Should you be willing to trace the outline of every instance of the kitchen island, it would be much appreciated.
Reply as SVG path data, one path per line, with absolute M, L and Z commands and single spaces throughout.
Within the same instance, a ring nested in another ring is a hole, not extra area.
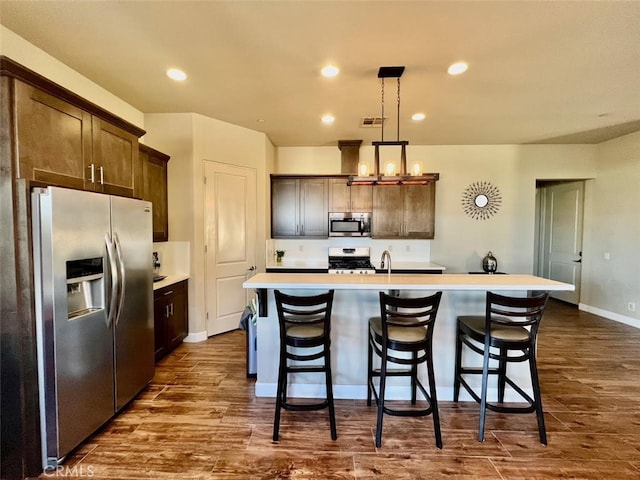
M 259 299 L 259 313 L 257 321 L 257 378 L 255 392 L 257 396 L 275 396 L 276 390 L 279 343 L 278 323 L 273 290 L 278 289 L 293 295 L 312 295 L 331 289 L 335 290 L 332 318 L 332 359 L 334 394 L 335 398 L 364 399 L 367 392 L 367 358 L 368 318 L 379 315 L 379 290 L 412 297 L 431 295 L 437 291 L 444 291 L 434 330 L 433 351 L 438 399 L 451 401 L 453 394 L 456 316 L 461 315 L 480 314 L 484 312 L 486 290 L 509 295 L 525 295 L 533 291 L 567 291 L 575 289 L 573 285 L 529 275 L 479 275 L 459 274 L 419 275 L 401 274 L 349 275 L 282 273 L 259 273 L 242 284 L 246 288 L 255 290 Z M 297 374 L 289 388 L 292 397 L 321 397 L 325 395 L 322 379 L 312 374 Z M 406 399 L 409 393 L 408 380 L 401 378 L 390 378 L 386 398 Z M 527 385 L 529 381 L 528 365 L 524 363 L 510 368 L 509 374 L 518 383 Z M 481 360 L 477 354 L 464 362 Z M 470 400 L 461 391 L 461 400 Z M 495 389 L 495 385 L 490 385 L 490 396 Z M 508 390 L 506 400 L 510 400 Z

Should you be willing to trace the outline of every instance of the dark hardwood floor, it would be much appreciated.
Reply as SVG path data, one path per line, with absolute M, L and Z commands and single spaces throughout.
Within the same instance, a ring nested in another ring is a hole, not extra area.
M 203 343 L 182 345 L 159 363 L 153 383 L 119 416 L 70 456 L 57 474 L 66 478 L 127 479 L 399 479 L 455 478 L 460 479 L 640 479 L 640 330 L 583 312 L 559 302 L 551 301 L 542 323 L 538 349 L 540 373 L 548 435 L 548 447 L 539 443 L 535 415 L 488 414 L 485 443 L 477 442 L 478 404 L 439 402 L 444 448 L 440 451 L 435 445 L 431 418 L 386 417 L 381 450 L 374 447 L 375 407 L 367 407 L 364 401 L 337 401 L 338 441 L 330 440 L 327 411 L 283 413 L 279 444 L 271 442 L 274 400 L 254 397 L 252 380 L 246 379 L 244 331 L 237 331 L 215 337 Z M 53 472 L 39 478 L 52 478 Z

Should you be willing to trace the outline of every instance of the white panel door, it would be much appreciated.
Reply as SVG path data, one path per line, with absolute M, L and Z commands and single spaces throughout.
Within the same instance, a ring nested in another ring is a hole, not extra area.
M 256 173 L 254 169 L 208 161 L 205 161 L 205 191 L 206 279 L 205 297 L 207 317 L 206 322 L 207 332 L 209 336 L 233 330 L 238 328 L 241 315 L 247 304 L 248 296 L 242 285 L 251 271 L 255 270 L 256 256 Z
M 543 269 L 543 277 L 572 284 L 576 287 L 573 292 L 551 292 L 552 297 L 577 305 L 580 300 L 581 266 L 582 248 L 583 216 L 584 182 L 570 182 L 546 187 L 545 204 L 545 221 Z

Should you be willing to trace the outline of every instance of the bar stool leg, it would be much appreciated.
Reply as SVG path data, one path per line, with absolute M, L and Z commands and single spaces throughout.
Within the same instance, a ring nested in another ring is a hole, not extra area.
M 547 445 L 547 441 L 545 424 L 542 404 L 537 367 L 537 362 L 535 358 L 535 353 L 530 351 L 530 356 L 529 361 L 532 383 L 536 412 L 540 441 L 543 445 Z
M 462 366 L 461 367 L 462 347 L 462 338 L 460 329 L 457 326 L 456 339 L 456 351 L 454 376 L 453 395 L 453 401 L 458 402 L 460 389 L 460 378 Z
M 387 367 L 386 352 L 387 351 L 383 350 L 383 354 L 381 366 L 380 379 L 379 396 L 377 417 L 376 440 L 375 439 L 376 448 L 380 448 L 381 442 L 383 423 L 384 404 L 385 398 L 386 376 Z
M 285 392 L 287 379 L 286 364 L 286 360 L 281 351 L 277 384 L 276 403 L 276 407 L 273 434 L 273 441 L 278 441 L 282 405 L 285 400 Z
M 332 382 L 332 373 L 330 359 L 330 353 L 327 347 L 325 355 L 325 369 L 326 387 L 329 415 L 331 436 L 332 440 L 337 440 L 337 432 L 334 401 L 333 395 Z
M 367 381 L 367 406 L 371 406 L 372 394 L 372 390 L 371 392 L 372 387 L 373 375 L 373 349 L 370 336 L 369 335 L 368 348 L 368 359 L 367 376 L 368 374 Z
M 427 366 L 427 370 L 429 385 L 434 426 L 434 430 L 436 439 L 436 445 L 441 450 L 443 446 L 441 432 L 438 406 L 433 362 L 432 352 L 429 349 L 428 353 Z
M 486 414 L 487 395 L 488 383 L 489 357 L 489 347 L 488 343 L 485 347 L 483 365 L 482 381 L 481 394 L 480 415 L 478 435 L 478 439 L 480 442 L 484 442 L 484 434 Z
M 415 406 L 417 399 L 417 363 L 416 365 L 417 352 L 412 352 L 411 380 L 411 404 Z
M 507 348 L 500 348 L 500 358 L 498 368 L 498 400 L 500 403 L 504 403 L 505 385 L 506 372 L 507 360 L 506 362 Z

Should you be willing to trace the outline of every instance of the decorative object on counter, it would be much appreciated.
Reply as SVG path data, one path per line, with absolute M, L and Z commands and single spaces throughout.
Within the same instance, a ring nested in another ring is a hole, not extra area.
M 464 191 L 462 195 L 462 205 L 466 214 L 477 220 L 486 220 L 498 212 L 502 200 L 500 190 L 494 185 L 487 181 L 481 181 L 470 184 Z
M 275 252 L 276 258 L 276 262 L 280 263 L 281 261 L 282 263 L 282 259 L 285 254 L 285 250 L 276 250 Z
M 159 271 L 161 264 L 159 259 L 159 255 L 157 251 L 152 252 L 152 258 L 153 272 L 154 276 L 159 275 Z
M 482 261 L 482 267 L 485 272 L 491 274 L 496 273 L 498 264 L 497 259 L 493 255 L 491 251 L 489 251 Z

